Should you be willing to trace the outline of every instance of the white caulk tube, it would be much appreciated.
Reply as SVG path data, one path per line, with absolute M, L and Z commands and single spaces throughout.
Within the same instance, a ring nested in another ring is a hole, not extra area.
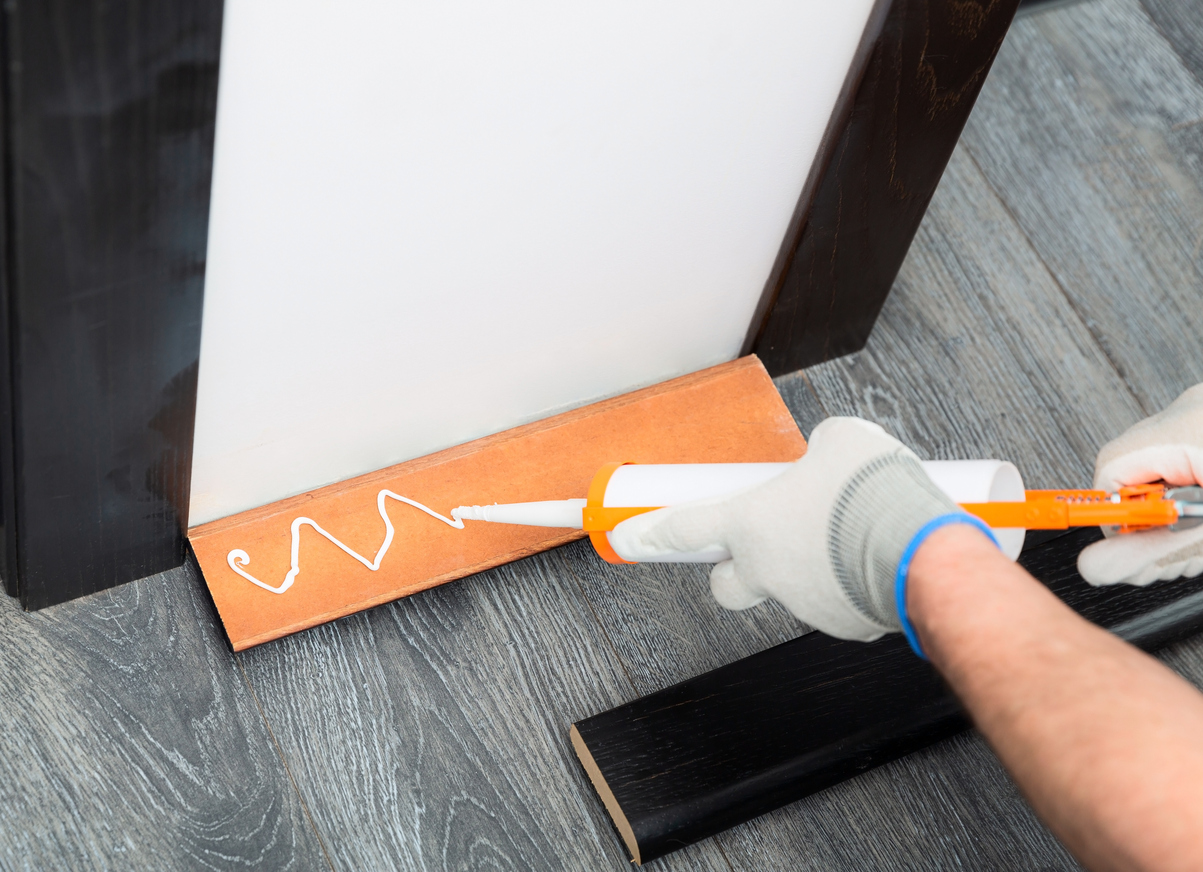
M 743 464 L 634 464 L 606 466 L 596 477 L 590 491 L 596 507 L 598 494 L 603 509 L 614 509 L 669 506 L 697 500 L 725 496 L 757 486 L 786 471 L 793 463 L 747 463 Z M 981 503 L 997 501 L 1025 501 L 1022 479 L 1014 464 L 997 460 L 929 461 L 921 464 L 936 484 L 956 503 Z M 588 500 L 566 500 L 454 508 L 451 516 L 467 520 L 581 529 Z M 716 563 L 731 557 L 724 549 L 704 552 L 667 554 L 654 558 L 653 562 L 681 562 Z M 995 529 L 995 533 L 1004 552 L 1013 560 L 1019 555 L 1025 535 L 1024 529 Z M 608 531 L 590 532 L 597 551 L 607 559 L 628 562 L 611 544 Z

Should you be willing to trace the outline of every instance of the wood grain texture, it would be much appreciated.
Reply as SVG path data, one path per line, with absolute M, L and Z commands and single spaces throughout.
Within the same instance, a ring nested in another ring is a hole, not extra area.
M 673 671 L 684 663 L 717 666 L 805 631 L 783 610 L 769 617 L 728 612 L 714 604 L 696 567 L 640 566 L 610 575 L 585 541 L 576 543 L 240 654 L 336 868 L 444 869 L 494 865 L 499 868 L 623 868 L 627 863 L 619 842 L 568 745 L 567 725 L 581 717 L 682 678 Z M 718 845 L 701 845 L 666 860 L 665 869 L 729 870 Z M 780 380 L 795 419 L 807 430 L 815 424 L 815 398 L 799 376 Z M 644 666 L 664 655 L 667 671 L 625 670 L 612 645 L 626 645 L 628 635 L 652 651 L 634 662 Z M 602 602 L 614 633 L 603 632 L 580 584 L 612 585 L 615 598 Z
M 1164 38 L 1199 82 L 1203 84 L 1203 12 L 1196 3 L 1173 0 L 1141 0 L 1141 4 Z
M 962 149 L 953 158 L 872 338 L 863 352 L 806 371 L 827 413 L 859 415 L 880 422 L 927 458 L 985 456 L 1014 459 L 1033 487 L 1088 483 L 1097 446 L 1142 416 L 1142 409 L 1090 336 L 1022 233 Z M 1067 853 L 1037 820 L 980 737 L 968 735 L 905 758 L 718 836 L 735 868 L 755 868 L 770 859 L 783 867 L 805 869 L 854 869 L 867 855 L 879 869 L 946 867 L 1017 869 L 1077 868 Z
M 872 26 L 866 36 L 873 46 L 857 56 L 860 67 L 850 72 L 851 99 L 838 109 L 813 171 L 818 181 L 808 185 L 768 285 L 769 308 L 751 347 L 775 376 L 862 348 L 897 274 L 1018 5 L 1018 0 L 987 0 L 965 3 L 954 0 L 891 0 L 879 28 Z
M 775 603 L 742 612 L 731 612 L 720 607 L 710 594 L 707 565 L 641 564 L 634 566 L 611 566 L 592 557 L 582 548 L 565 567 L 579 585 L 641 695 L 807 633 L 808 628 Z
M 989 747 L 976 733 L 968 732 L 867 772 L 820 793 L 739 826 L 717 837 L 735 869 L 848 870 L 913 870 L 952 869 L 1039 872 L 1080 869 L 1070 854 L 1040 823 Z
M 577 543 L 239 654 L 337 869 L 563 869 L 622 868 L 628 863 L 568 744 L 567 725 L 587 712 L 612 705 L 635 694 L 565 565 L 584 556 L 585 543 Z M 667 868 L 722 870 L 729 868 L 713 844 L 687 852 Z
M 972 159 L 960 148 L 949 166 L 948 185 L 941 189 L 878 328 L 864 353 L 812 368 L 807 374 L 827 409 L 834 414 L 854 414 L 879 422 L 925 458 L 994 457 L 1015 461 L 1030 488 L 1089 486 L 1097 447 L 1144 416 L 1134 394 L 1114 370 L 1019 228 L 993 195 Z
M 965 144 L 1099 344 L 1150 413 L 1165 406 L 1185 388 L 1203 380 L 1201 285 L 1203 281 L 1203 177 L 1177 149 L 1182 137 L 1198 143 L 1198 122 L 1203 116 L 1203 88 L 1136 0 L 1098 0 L 1056 12 L 1031 17 L 1015 28 L 963 137 Z M 1199 4 L 1183 3 L 1181 9 L 1197 9 Z
M 252 695 L 227 648 L 192 562 L 179 569 L 35 614 L 23 613 L 14 600 L 0 600 L 0 748 L 0 869 L 323 869 L 327 863 Z
M 4 267 L 7 295 L 4 347 L 12 362 L 11 383 L 0 395 L 5 441 L 0 479 L 7 489 L 4 524 L 9 590 L 17 589 L 26 608 L 40 608 L 181 564 L 189 491 L 222 9 L 220 0 L 187 3 L 122 0 L 107 3 L 51 1 L 4 5 L 4 36 L 6 178 Z
M 799 371 L 776 377 L 774 383 L 800 431 L 807 439 L 812 429 L 828 415 L 809 380 L 805 370 Z
M 931 456 L 968 456 L 962 452 L 1016 458 L 1027 474 L 1052 484 L 1088 477 L 1096 442 L 1141 417 L 1141 410 L 969 160 L 957 154 L 867 352 L 776 380 L 787 400 L 794 397 L 795 419 L 824 412 L 806 388 L 807 377 L 825 397 L 826 412 L 875 416 Z M 717 837 L 735 867 L 855 868 L 869 850 L 884 868 L 907 868 L 921 860 L 971 864 L 985 852 L 1001 868 L 1071 867 L 1067 854 L 1039 824 L 984 745 L 969 739 L 927 753 L 922 762 L 900 761 L 873 775 L 874 790 L 848 783 Z M 703 568 L 632 567 L 639 582 L 630 586 L 617 568 L 583 564 L 578 571 L 587 594 L 639 688 L 646 693 L 804 632 L 805 628 L 772 604 L 736 614 L 725 613 L 712 602 Z M 859 827 L 848 832 L 847 820 L 877 821 L 871 841 Z M 798 420 L 805 433 L 815 422 Z
M 222 8 L 221 2 L 14 2 L 3 13 L 5 219 L 0 328 L 12 352 L 0 367 L 0 525 L 5 539 L 0 572 L 28 608 L 38 608 L 176 565 L 184 558 L 180 530 L 186 525 Z M 835 226 L 840 260 L 861 259 L 845 228 L 867 216 L 878 222 L 869 234 L 852 234 L 855 247 L 877 243 L 881 262 L 869 284 L 841 267 L 839 305 L 824 341 L 838 349 L 849 334 L 865 334 L 880 302 L 861 306 L 847 292 L 870 287 L 877 298 L 884 296 L 1017 0 L 881 0 L 813 178 L 804 194 L 805 220 L 796 221 L 783 250 L 791 263 L 798 238 L 822 237 L 807 252 L 821 258 Z M 872 195 L 886 178 L 911 187 L 888 200 L 906 214 L 888 215 Z M 912 155 L 923 165 L 922 179 L 909 172 Z M 856 216 L 840 213 L 858 194 Z M 787 353 L 778 330 L 773 348 Z
M 631 828 L 628 844 L 633 856 L 645 862 L 963 730 L 970 726 L 956 699 L 930 664 L 912 655 L 904 639 L 894 635 L 870 644 L 846 643 L 815 632 L 574 724 L 585 752 Z M 1024 553 L 1019 562 L 1086 618 L 1149 651 L 1203 630 L 1203 577 L 1145 587 L 1091 588 L 1075 571 L 1081 548 L 1103 537 L 1096 528 L 1072 531 Z
M 1164 218 L 1183 231 L 1161 243 L 1178 249 L 1178 259 L 1168 259 L 1156 239 L 1145 238 L 1161 229 L 1138 224 L 1147 216 L 1141 213 L 1110 214 L 1102 226 L 1118 220 L 1120 233 L 1139 233 L 1131 239 L 1145 261 L 1135 266 L 1152 272 L 1171 267 L 1176 274 L 1186 260 L 1199 267 L 1203 245 L 1203 114 L 1198 114 L 1198 88 L 1184 76 L 1172 53 L 1199 83 L 1203 83 L 1203 3 L 1142 0 L 1142 6 L 1156 27 L 1156 36 L 1133 6 L 1109 0 L 1113 8 L 1096 10 L 1089 18 L 1052 20 L 1057 57 L 1073 70 L 1074 82 L 1095 101 L 1092 105 L 1107 123 L 1095 126 L 1113 136 L 1117 129 L 1124 146 L 1116 148 L 1113 140 L 1082 140 L 1083 151 L 1095 161 L 1098 145 L 1120 154 L 1106 155 L 1123 171 L 1128 160 L 1134 170 L 1124 186 L 1138 191 L 1147 185 L 1154 207 L 1165 201 L 1173 208 Z M 1164 399 L 1197 376 L 1197 370 L 1156 372 L 1168 344 L 1177 357 L 1198 362 L 1198 338 L 1188 330 L 1173 334 L 1161 333 L 1167 307 L 1165 293 L 1180 293 L 1187 307 L 1201 299 L 1201 282 L 1188 271 L 1179 274 L 1182 286 L 1159 287 L 1132 296 L 1145 304 L 1124 309 L 1134 336 L 1143 336 L 1154 380 L 1131 379 L 1146 408 L 1157 409 Z M 1197 636 L 1161 652 L 1166 664 L 1203 689 L 1203 637 Z M 1112 288 L 1104 281 L 1090 281 L 1068 294 L 1085 306 L 1101 310 L 1112 304 Z M 1072 41 L 1066 28 L 1078 23 L 1101 47 L 1087 53 L 1088 63 L 1081 63 L 1082 54 L 1062 52 Z M 1093 192 L 1078 192 L 1082 176 L 1065 175 L 1056 180 L 1056 198 L 1091 197 Z M 1074 233 L 1047 241 L 1070 263 L 1077 261 Z M 1042 98 L 1007 86 L 1000 100 Z

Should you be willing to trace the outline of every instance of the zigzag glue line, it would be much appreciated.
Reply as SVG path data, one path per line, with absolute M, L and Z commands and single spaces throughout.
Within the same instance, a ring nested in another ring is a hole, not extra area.
M 457 515 L 458 510 L 452 510 L 452 518 L 447 518 L 422 504 L 385 489 L 378 492 L 377 503 L 379 513 L 385 524 L 386 536 L 373 561 L 367 559 L 348 547 L 310 518 L 298 517 L 292 522 L 291 567 L 280 586 L 273 586 L 256 578 L 241 568 L 251 563 L 249 555 L 243 549 L 232 549 L 227 556 L 227 563 L 234 572 L 261 588 L 275 594 L 283 594 L 291 587 L 300 570 L 299 563 L 300 527 L 308 525 L 346 553 L 357 560 L 373 572 L 378 570 L 394 538 L 394 527 L 385 509 L 384 500 L 388 497 L 416 508 L 456 529 L 464 529 L 464 520 Z

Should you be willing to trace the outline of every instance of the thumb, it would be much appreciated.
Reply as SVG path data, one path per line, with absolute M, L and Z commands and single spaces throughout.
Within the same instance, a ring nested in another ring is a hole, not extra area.
M 674 553 L 714 550 L 728 550 L 727 514 L 722 500 L 706 500 L 666 508 L 636 516 L 618 524 L 610 534 L 611 544 L 624 559 L 639 561 Z
M 740 579 L 737 573 L 734 560 L 727 560 L 715 565 L 710 574 L 710 585 L 712 594 L 719 605 L 730 610 L 743 610 L 759 604 L 768 598 L 758 590 L 753 590 Z

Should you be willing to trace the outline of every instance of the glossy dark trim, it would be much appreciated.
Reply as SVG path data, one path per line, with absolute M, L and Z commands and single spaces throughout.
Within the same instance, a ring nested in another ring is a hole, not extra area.
M 575 725 L 635 835 L 644 863 L 967 729 L 971 724 L 958 702 L 929 664 L 913 655 L 900 635 L 869 644 L 847 642 L 812 633 L 587 719 Z M 1096 527 L 1066 534 L 1027 550 L 1019 561 L 1081 615 L 1149 651 L 1203 631 L 1203 577 L 1142 587 L 1092 588 L 1077 574 L 1076 561 L 1081 548 L 1102 537 Z
M 0 577 L 9 596 L 17 596 L 19 592 L 17 581 L 17 546 L 15 481 L 16 471 L 14 451 L 13 345 L 11 331 L 14 324 L 10 291 L 14 278 L 13 198 L 8 194 L 13 188 L 11 98 L 10 93 L 11 75 L 8 60 L 10 56 L 9 40 L 15 9 L 0 13 L 0 104 L 0 205 L 0 291 L 0 538 Z
M 111 1 L 17 0 L 4 5 L 4 293 L 0 457 L 6 585 L 28 609 L 46 606 L 176 566 L 183 561 L 192 446 L 222 11 L 220 0 L 115 0 Z
M 757 353 L 771 374 L 778 375 L 857 351 L 864 346 L 1015 13 L 1020 0 L 883 0 L 877 7 L 816 160 L 754 318 L 743 350 Z

